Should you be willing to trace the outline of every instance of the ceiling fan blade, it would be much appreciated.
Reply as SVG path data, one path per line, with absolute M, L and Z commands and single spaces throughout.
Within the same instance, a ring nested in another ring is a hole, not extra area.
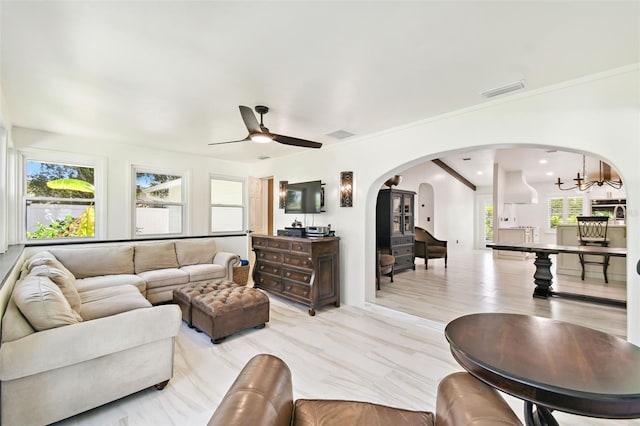
M 257 133 L 262 133 L 262 130 L 254 114 L 250 108 L 245 106 L 239 106 L 239 107 L 243 121 L 248 130 L 250 134 Z
M 245 139 L 241 140 L 232 141 L 220 142 L 209 143 L 208 145 L 216 145 L 229 144 L 241 142 L 249 141 L 251 140 L 249 136 L 248 135 Z
M 284 144 L 289 145 L 310 148 L 320 148 L 322 145 L 322 143 L 301 139 L 287 136 L 270 133 L 274 141 Z

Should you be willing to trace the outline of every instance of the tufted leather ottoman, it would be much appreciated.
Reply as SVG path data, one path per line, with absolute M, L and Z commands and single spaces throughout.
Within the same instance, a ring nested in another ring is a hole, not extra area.
M 222 279 L 214 280 L 191 283 L 177 289 L 173 289 L 173 299 L 174 303 L 178 304 L 182 312 L 182 317 L 189 327 L 193 328 L 192 321 L 192 302 L 194 298 L 199 296 L 220 290 L 239 286 L 236 283 Z
M 266 294 L 257 289 L 249 287 L 237 286 L 215 290 L 192 298 L 192 325 L 205 333 L 211 338 L 212 343 L 218 343 L 225 337 L 237 332 L 252 327 L 262 329 L 269 320 L 269 300 Z

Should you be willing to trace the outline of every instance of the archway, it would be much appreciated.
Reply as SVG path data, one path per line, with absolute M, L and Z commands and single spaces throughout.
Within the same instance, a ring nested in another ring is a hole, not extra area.
M 443 183 L 439 181 L 436 185 L 431 185 L 431 183 L 422 181 L 421 179 L 411 178 L 402 180 L 407 185 L 415 184 L 415 187 L 408 186 L 400 187 L 401 189 L 414 190 L 420 194 L 424 183 L 431 186 L 431 189 L 436 186 L 434 197 L 434 204 L 438 205 L 439 201 L 438 198 L 442 199 L 442 194 L 443 192 L 450 196 L 455 192 L 446 188 L 442 189 Z M 383 182 L 388 175 L 395 174 L 399 174 L 404 176 L 404 173 L 412 168 L 419 168 L 417 164 L 429 163 L 433 156 L 430 156 L 425 158 L 412 161 L 404 165 L 394 168 L 378 179 Z M 557 175 L 562 175 L 564 180 L 575 175 L 575 171 L 571 170 L 559 172 L 542 185 L 544 188 L 550 188 L 547 193 L 554 193 L 558 191 L 553 182 Z M 446 208 L 444 216 L 448 217 L 444 220 L 454 221 L 461 217 L 459 213 L 450 208 Z M 499 146 L 491 146 L 475 147 L 467 151 L 473 154 L 475 152 L 483 149 L 492 148 L 506 148 L 503 146 Z M 549 194 L 543 192 L 540 198 L 541 198 L 539 207 L 542 209 L 547 205 L 547 195 Z M 439 153 L 437 157 L 440 158 L 449 156 L 453 154 L 460 154 L 460 150 L 453 152 L 447 152 Z M 449 238 L 445 235 L 445 239 L 449 239 L 452 244 L 454 251 L 459 244 L 456 239 Z M 477 229 L 473 229 L 473 225 L 468 237 L 472 240 L 477 233 Z M 585 151 L 584 154 L 607 161 L 607 159 Z M 549 151 L 555 151 L 546 146 L 538 146 L 537 148 L 546 152 Z M 584 304 L 584 309 L 593 309 L 598 307 L 596 306 Z M 479 197 L 473 193 L 470 196 L 473 203 Z M 589 208 L 590 204 L 585 204 L 585 214 L 589 214 Z M 418 198 L 417 206 L 418 212 L 421 207 L 420 195 Z M 368 302 L 376 303 L 375 297 L 367 300 Z M 474 208 L 469 214 L 473 216 L 477 208 Z M 589 201 L 589 194 L 585 194 L 585 200 Z M 434 216 L 439 214 L 438 210 L 435 208 Z M 478 221 L 471 220 L 471 224 L 476 224 Z M 421 223 L 420 217 L 417 218 L 417 223 Z M 530 146 L 525 147 L 528 149 L 534 148 Z M 447 229 L 447 225 L 445 224 L 443 229 Z M 563 148 L 567 154 L 569 151 L 564 148 Z M 543 223 L 546 218 L 545 218 L 541 219 Z M 527 279 L 531 280 L 534 278 L 530 277 Z M 521 148 L 512 146 L 511 148 Z M 441 194 L 437 194 L 439 190 Z M 420 216 L 419 212 L 416 216 Z M 555 242 L 555 236 L 553 236 L 554 240 Z M 578 153 L 581 155 L 584 153 Z

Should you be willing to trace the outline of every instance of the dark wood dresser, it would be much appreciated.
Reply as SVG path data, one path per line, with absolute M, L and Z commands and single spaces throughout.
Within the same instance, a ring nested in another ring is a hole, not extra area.
M 253 272 L 254 287 L 268 291 L 290 300 L 309 306 L 308 314 L 313 316 L 317 307 L 333 303 L 338 308 L 340 304 L 340 277 L 339 254 L 339 238 L 335 237 L 315 238 L 301 238 L 280 236 L 252 235 L 252 249 L 257 257 Z

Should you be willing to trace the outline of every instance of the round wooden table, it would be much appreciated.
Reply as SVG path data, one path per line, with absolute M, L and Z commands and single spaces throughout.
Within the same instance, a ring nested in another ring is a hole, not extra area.
M 616 419 L 640 418 L 640 348 L 620 338 L 588 328 L 560 321 L 539 317 L 515 314 L 493 313 L 479 313 L 456 318 L 446 326 L 445 335 L 450 344 L 451 352 L 460 365 L 481 380 L 498 389 L 525 401 L 525 419 L 528 425 L 552 425 L 557 424 L 551 415 L 551 409 L 585 416 Z

